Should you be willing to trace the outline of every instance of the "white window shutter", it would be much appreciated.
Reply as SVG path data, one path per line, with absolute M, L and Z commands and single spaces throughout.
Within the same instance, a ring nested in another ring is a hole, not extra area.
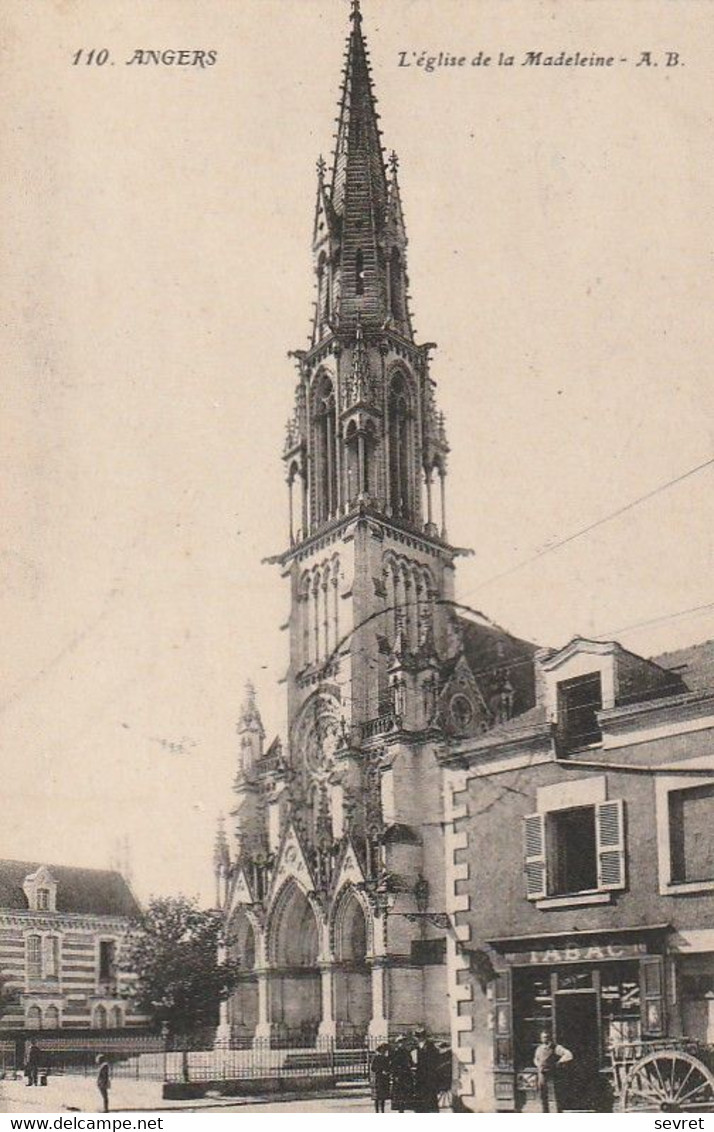
M 624 888 L 626 879 L 624 828 L 624 805 L 622 800 L 600 802 L 596 807 L 596 830 L 598 873 L 598 888 L 602 890 L 615 890 Z
M 541 814 L 534 814 L 524 817 L 524 849 L 525 861 L 524 868 L 526 880 L 526 895 L 529 900 L 541 899 L 547 895 L 545 824 L 545 816 Z

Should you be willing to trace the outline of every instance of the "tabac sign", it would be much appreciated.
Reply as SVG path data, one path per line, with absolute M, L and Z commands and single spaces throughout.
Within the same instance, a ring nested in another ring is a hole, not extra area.
M 635 958 L 647 954 L 647 945 L 641 942 L 628 944 L 622 943 L 594 944 L 584 945 L 568 944 L 561 947 L 504 954 L 505 961 L 513 966 L 536 965 L 557 965 L 571 963 L 594 962 L 603 962 Z

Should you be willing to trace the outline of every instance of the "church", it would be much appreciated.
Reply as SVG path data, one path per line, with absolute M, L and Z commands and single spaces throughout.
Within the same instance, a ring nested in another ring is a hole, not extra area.
M 482 733 L 532 702 L 532 672 L 521 663 L 534 649 L 481 617 L 468 614 L 453 601 L 457 549 L 449 543 L 446 521 L 447 438 L 431 371 L 432 343 L 415 341 L 408 295 L 407 241 L 396 153 L 385 160 L 359 1 L 353 0 L 332 165 L 318 161 L 312 250 L 317 292 L 310 348 L 291 352 L 298 376 L 283 455 L 288 492 L 288 546 L 275 560 L 290 588 L 287 737 L 267 742 L 253 689 L 248 687 L 238 726 L 239 750 L 229 833 L 220 828 L 215 849 L 216 898 L 226 917 L 232 947 L 245 970 L 240 987 L 224 1008 L 218 1037 L 235 1045 L 336 1042 L 344 1048 L 426 1026 L 432 1034 L 450 1039 L 448 968 L 458 949 L 445 893 L 445 807 L 440 760 L 451 741 Z

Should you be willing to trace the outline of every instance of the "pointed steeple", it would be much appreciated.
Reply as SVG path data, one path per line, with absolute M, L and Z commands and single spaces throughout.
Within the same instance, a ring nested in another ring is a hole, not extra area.
M 388 187 L 368 54 L 364 38 L 359 2 L 353 3 L 341 94 L 331 188 L 331 206 L 341 225 L 339 323 L 342 328 L 349 328 L 359 312 L 365 322 L 379 327 L 387 316 L 386 276 L 382 242 L 388 202 Z
M 353 0 L 351 19 L 352 26 L 347 42 L 346 60 L 341 93 L 332 182 L 332 205 L 338 215 L 344 215 L 351 189 L 361 188 L 369 198 L 369 203 L 384 210 L 387 200 L 387 185 L 375 97 L 372 84 L 368 53 L 362 29 L 362 18 L 358 0 Z

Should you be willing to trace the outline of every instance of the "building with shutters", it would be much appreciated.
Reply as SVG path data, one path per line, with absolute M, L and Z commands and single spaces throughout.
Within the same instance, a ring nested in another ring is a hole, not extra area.
M 132 976 L 121 969 L 121 952 L 130 920 L 139 914 L 139 907 L 124 877 L 117 872 L 2 859 L 0 863 L 0 974 L 9 1002 L 0 1013 L 0 1032 L 5 1038 L 20 1032 L 29 1037 L 50 1031 L 123 1031 L 129 1027 L 142 1027 L 149 1021 L 134 1010 L 129 994 Z
M 447 902 L 459 939 L 450 989 L 454 1046 L 460 1061 L 460 1094 L 465 1107 L 483 1111 L 518 1109 L 534 1095 L 533 1052 L 543 1027 L 574 1052 L 573 1074 L 591 1078 L 612 1045 L 675 1034 L 714 1043 L 714 642 L 651 659 L 635 656 L 617 644 L 576 639 L 560 650 L 541 650 L 514 660 L 530 673 L 531 701 L 520 700 L 510 719 L 474 740 L 451 743 L 442 756 L 451 829 L 447 834 Z

